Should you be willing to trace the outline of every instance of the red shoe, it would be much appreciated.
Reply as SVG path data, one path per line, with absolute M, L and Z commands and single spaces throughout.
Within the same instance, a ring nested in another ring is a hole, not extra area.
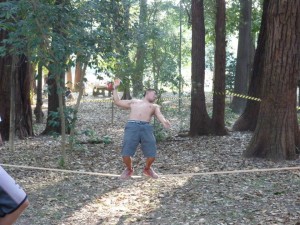
M 133 168 L 131 170 L 127 168 L 122 172 L 122 173 L 120 177 L 120 179 L 124 180 L 128 179 L 132 176 L 134 171 Z
M 154 179 L 157 179 L 159 177 L 157 173 L 150 167 L 149 169 L 145 169 L 145 167 L 143 171 L 144 175 L 148 176 Z

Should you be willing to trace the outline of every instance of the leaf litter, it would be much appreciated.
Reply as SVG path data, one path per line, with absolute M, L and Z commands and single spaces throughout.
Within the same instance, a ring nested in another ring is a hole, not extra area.
M 298 166 L 300 160 L 276 162 L 259 159 L 246 159 L 241 156 L 251 137 L 251 132 L 232 132 L 227 136 L 204 136 L 193 138 L 176 136 L 180 130 L 178 117 L 170 117 L 173 126 L 167 133 L 168 137 L 163 141 L 158 142 L 158 156 L 152 167 L 162 176 L 158 180 L 152 180 L 142 176 L 144 159 L 139 149 L 134 159 L 135 175 L 141 176 L 124 181 L 116 177 L 88 175 L 6 167 L 5 168 L 27 192 L 30 202 L 30 206 L 16 224 L 23 225 L 118 225 L 124 224 L 161 225 L 189 224 L 228 225 L 232 224 L 241 225 L 258 224 L 265 225 L 294 225 L 300 222 L 300 170 L 245 173 L 214 175 L 190 175 L 194 173 L 217 171 L 290 167 Z M 120 148 L 122 141 L 123 129 L 129 112 L 114 107 L 112 111 L 111 103 L 104 103 L 87 100 L 94 97 L 88 96 L 80 107 L 78 125 L 78 131 L 92 130 L 94 136 L 100 138 L 109 137 L 110 143 L 90 144 L 88 136 L 82 134 L 77 137 L 83 144 L 79 145 L 72 151 L 68 150 L 68 163 L 64 169 L 79 171 L 118 174 L 122 173 L 123 167 L 120 155 Z M 1 163 L 19 165 L 52 168 L 59 168 L 60 150 L 60 140 L 54 137 L 37 135 L 24 140 L 16 140 L 16 149 L 13 153 L 8 150 L 8 143 L 1 147 Z M 39 134 L 44 128 L 45 124 L 35 124 L 35 133 Z M 182 176 L 170 176 L 173 174 L 182 174 Z

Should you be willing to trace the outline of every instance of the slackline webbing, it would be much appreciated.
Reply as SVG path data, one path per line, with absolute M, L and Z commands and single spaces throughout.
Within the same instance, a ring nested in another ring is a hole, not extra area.
M 182 177 L 195 176 L 216 175 L 236 174 L 243 173 L 247 173 L 266 172 L 283 171 L 300 170 L 300 167 L 282 167 L 280 168 L 276 168 L 254 169 L 237 170 L 225 171 L 219 171 L 203 172 L 193 173 L 171 174 L 159 174 L 160 177 Z M 98 176 L 115 177 L 119 177 L 120 175 L 121 174 L 100 173 L 96 172 L 92 172 L 73 170 L 56 169 L 52 168 L 35 167 L 31 166 L 14 165 L 8 164 L 0 164 L 1 166 L 6 167 L 20 168 L 24 169 L 35 170 L 40 170 L 56 172 L 69 173 L 78 174 L 89 175 Z M 140 178 L 143 176 L 131 176 L 134 178 Z

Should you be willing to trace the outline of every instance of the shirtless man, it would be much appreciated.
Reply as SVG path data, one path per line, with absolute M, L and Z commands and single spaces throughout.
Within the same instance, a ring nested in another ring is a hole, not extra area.
M 129 119 L 125 127 L 124 140 L 123 139 L 122 155 L 123 161 L 126 167 L 120 177 L 122 179 L 126 179 L 130 178 L 133 174 L 134 170 L 132 166 L 132 158 L 136 151 L 138 144 L 141 143 L 143 153 L 146 158 L 146 164 L 143 173 L 148 176 L 157 180 L 158 176 L 151 167 L 152 164 L 155 160 L 157 147 L 156 146 L 156 141 L 153 132 L 153 127 L 149 123 L 152 117 L 152 116 L 156 116 L 165 128 L 170 128 L 170 123 L 162 114 L 158 105 L 153 103 L 156 99 L 156 91 L 152 89 L 145 90 L 144 98 L 140 100 L 136 99 L 130 100 L 120 100 L 117 91 L 117 89 L 120 84 L 120 80 L 116 79 L 114 82 L 113 99 L 115 104 L 120 107 L 125 109 L 129 109 L 130 111 Z
M 28 207 L 29 203 L 26 193 L 23 191 L 19 185 L 17 185 L 13 178 L 0 166 L 0 225 L 11 225 L 15 223 L 16 221 L 27 207 Z

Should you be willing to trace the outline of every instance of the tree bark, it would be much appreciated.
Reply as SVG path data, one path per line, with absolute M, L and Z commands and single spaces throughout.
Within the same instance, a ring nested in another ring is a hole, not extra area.
M 213 112 L 212 121 L 213 133 L 217 135 L 227 135 L 228 133 L 225 127 L 225 95 L 220 93 L 225 93 L 225 75 L 226 53 L 226 45 L 225 16 L 226 12 L 225 4 L 225 0 L 216 0 L 217 11 L 216 18 L 216 23 L 215 27 L 216 33 L 216 39 L 215 62 L 215 73 L 214 84 L 213 107 Z
M 42 110 L 43 101 L 42 100 L 42 76 L 43 76 L 42 72 L 42 68 L 43 68 L 41 64 L 38 64 L 37 84 L 37 99 L 36 106 L 34 110 L 34 113 L 36 117 L 36 122 L 38 123 L 42 123 L 43 121 L 44 114 Z
M 139 0 L 140 1 L 140 5 L 139 26 L 139 30 L 137 48 L 136 56 L 135 58 L 136 62 L 135 71 L 132 78 L 133 96 L 136 97 L 140 94 L 142 94 L 144 89 L 143 82 L 143 75 L 145 66 L 146 48 L 146 44 L 145 46 L 147 35 L 146 36 L 147 31 L 146 27 L 147 11 L 147 0 Z
M 211 120 L 208 115 L 205 102 L 204 86 L 205 74 L 205 34 L 204 17 L 204 13 L 203 0 L 192 0 L 192 57 L 191 94 L 191 107 L 190 128 L 189 135 L 192 136 L 201 135 L 205 135 L 210 134 L 211 130 Z
M 71 67 L 69 67 L 67 73 L 67 82 L 66 86 L 72 90 L 73 90 L 73 79 L 72 74 Z
M 30 77 L 27 59 L 25 56 L 19 56 L 16 71 L 16 81 L 15 94 L 16 98 L 15 103 L 16 110 L 15 111 L 15 134 L 18 138 L 23 139 L 29 136 L 33 136 L 32 116 L 32 112 L 30 98 L 30 83 L 31 77 Z M 2 136 L 4 140 L 9 140 L 10 118 L 10 86 L 11 78 L 12 60 L 12 56 L 6 56 L 0 58 L 0 98 L 0 114 L 2 121 L 0 124 L 0 131 Z M 7 34 L 3 31 L 0 31 L 0 40 L 4 40 Z
M 265 49 L 266 39 L 267 19 L 267 15 L 268 11 L 267 11 L 270 0 L 265 0 L 263 6 L 263 11 L 260 29 L 257 46 L 255 53 L 252 72 L 251 79 L 249 87 L 248 96 L 256 98 L 261 98 L 262 77 L 262 73 L 264 65 L 265 59 Z M 260 105 L 260 101 L 252 100 L 247 100 L 246 108 L 242 114 L 237 120 L 234 124 L 232 128 L 233 131 L 254 131 L 256 127 L 259 109 Z
M 75 72 L 74 88 L 74 91 L 79 92 L 79 90 L 82 88 L 80 87 L 79 86 L 81 79 L 82 74 L 81 73 L 81 67 L 80 63 L 76 63 Z
M 59 108 L 58 94 L 58 90 L 55 77 L 60 75 L 52 75 L 50 70 L 47 81 L 48 87 L 48 113 L 46 125 L 45 130 L 41 133 L 44 135 L 50 135 L 54 133 L 60 134 L 61 130 L 61 122 L 57 117 L 53 116 L 53 113 L 57 113 Z M 57 124 L 55 125 L 53 124 L 54 120 Z M 53 67 L 54 66 L 50 66 L 49 68 Z
M 287 1 L 281 0 L 277 1 L 270 1 L 268 9 L 266 33 L 265 58 L 266 60 L 263 69 L 263 78 L 262 99 L 256 129 L 248 147 L 244 153 L 245 157 L 259 157 L 273 160 L 296 159 L 297 157 L 296 149 L 299 145 L 300 138 L 296 110 L 296 99 L 297 81 L 300 68 L 300 56 L 299 52 L 300 46 L 300 1 L 296 0 L 291 0 Z
M 237 58 L 236 71 L 234 89 L 234 93 L 245 95 L 247 94 L 248 87 L 250 74 L 251 64 L 251 51 L 252 47 L 251 34 L 251 14 L 252 0 L 240 0 L 240 19 L 239 32 L 238 49 Z M 245 108 L 246 103 L 246 99 L 240 97 L 234 96 L 231 106 L 233 112 L 240 114 Z
M 16 101 L 16 89 L 17 77 L 18 57 L 14 55 L 12 57 L 10 83 L 10 119 L 9 138 L 9 147 L 10 151 L 14 151 L 15 149 L 14 145 L 15 135 L 15 123 L 16 107 L 15 103 Z

